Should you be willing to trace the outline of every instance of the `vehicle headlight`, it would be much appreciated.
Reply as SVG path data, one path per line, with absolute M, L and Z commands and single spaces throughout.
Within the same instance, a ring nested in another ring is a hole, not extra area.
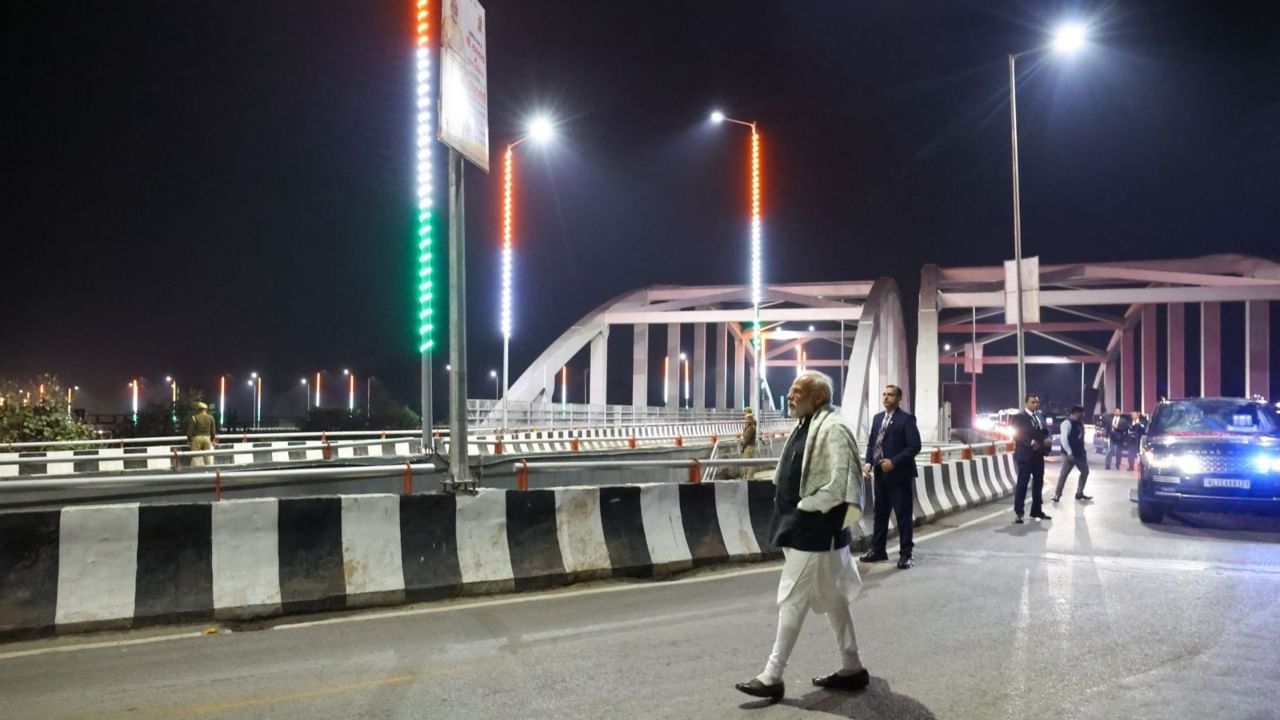
M 1160 470 L 1176 469 L 1185 475 L 1192 475 L 1202 473 L 1204 469 L 1203 463 L 1198 456 L 1186 454 L 1174 454 L 1158 455 L 1148 449 L 1144 458 L 1145 462 L 1153 468 Z
M 1280 455 L 1270 455 L 1264 454 L 1253 457 L 1253 466 L 1256 471 L 1261 473 L 1274 472 L 1280 472 Z

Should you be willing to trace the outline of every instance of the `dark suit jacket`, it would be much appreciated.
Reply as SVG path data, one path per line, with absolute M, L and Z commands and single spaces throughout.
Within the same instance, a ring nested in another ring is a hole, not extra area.
M 1022 462 L 1035 459 L 1042 459 L 1052 449 L 1048 439 L 1048 433 L 1042 420 L 1040 429 L 1036 428 L 1029 415 L 1025 410 L 1010 417 L 1010 423 L 1014 430 L 1015 451 L 1014 456 L 1015 462 Z M 1038 441 L 1040 444 L 1038 448 L 1032 448 L 1032 441 Z
M 894 478 L 912 479 L 917 476 L 915 457 L 921 450 L 922 445 L 915 417 L 899 407 L 894 413 L 892 420 L 886 431 L 883 443 L 883 456 L 893 462 L 894 469 L 887 477 Z M 883 411 L 874 416 L 866 453 L 865 462 L 872 465 L 876 439 L 885 415 Z

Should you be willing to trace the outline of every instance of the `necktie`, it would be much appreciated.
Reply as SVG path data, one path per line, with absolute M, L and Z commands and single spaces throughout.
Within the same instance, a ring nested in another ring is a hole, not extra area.
M 875 442 L 874 459 L 877 463 L 883 459 L 883 441 L 888 427 L 891 423 L 892 418 L 892 414 L 887 414 L 883 419 L 881 427 L 878 432 Z

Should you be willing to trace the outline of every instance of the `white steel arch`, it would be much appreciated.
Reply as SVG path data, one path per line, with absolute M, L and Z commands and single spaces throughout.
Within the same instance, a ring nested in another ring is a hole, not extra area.
M 717 407 L 730 407 L 726 381 L 729 345 L 736 345 L 734 407 L 745 404 L 743 376 L 749 373 L 752 379 L 747 386 L 755 389 L 754 353 L 742 350 L 753 341 L 750 325 L 753 318 L 750 285 L 721 286 L 655 286 L 625 293 L 592 310 L 549 345 L 513 382 L 506 398 L 512 402 L 550 401 L 559 369 L 590 345 L 590 404 L 605 405 L 609 374 L 607 346 L 610 327 L 627 324 L 635 329 L 632 375 L 632 405 L 646 405 L 648 385 L 648 326 L 666 325 L 669 349 L 677 346 L 680 326 L 694 325 L 694 407 L 703 407 L 707 380 L 706 327 L 716 327 L 718 355 L 713 376 Z M 805 360 L 807 368 L 840 368 L 844 411 L 859 432 L 866 432 L 883 384 L 893 382 L 910 394 L 901 301 L 896 283 L 887 277 L 875 281 L 781 284 L 766 285 L 760 313 L 766 347 L 765 367 L 796 367 L 799 361 L 789 357 L 795 345 L 819 340 L 840 345 L 839 360 Z M 809 323 L 825 323 L 824 329 L 807 330 Z M 668 384 L 679 383 L 674 374 Z

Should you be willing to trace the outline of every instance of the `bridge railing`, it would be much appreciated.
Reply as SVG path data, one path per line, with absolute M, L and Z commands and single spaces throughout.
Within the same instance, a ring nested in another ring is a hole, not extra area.
M 517 401 L 509 401 L 505 407 L 506 428 L 525 428 L 584 427 L 741 421 L 744 413 L 736 409 L 657 407 L 640 407 L 629 405 L 603 405 Z M 468 421 L 473 427 L 498 428 L 503 426 L 504 404 L 502 400 L 482 399 L 469 399 L 467 403 Z M 760 421 L 773 420 L 782 416 L 776 411 L 763 409 Z

